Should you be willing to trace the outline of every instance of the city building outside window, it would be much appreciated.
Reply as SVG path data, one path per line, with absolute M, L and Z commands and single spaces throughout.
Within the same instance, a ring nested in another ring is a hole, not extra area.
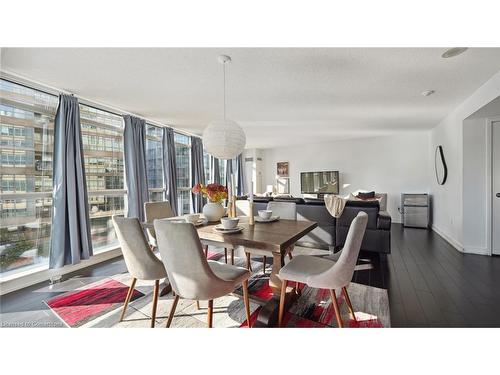
M 162 135 L 162 128 L 148 124 L 146 126 L 146 162 L 149 196 L 149 200 L 153 202 L 164 201 L 164 194 L 165 190 L 163 178 L 163 158 Z
M 88 192 L 91 235 L 94 254 L 110 249 L 118 244 L 111 219 L 113 215 L 123 215 L 125 198 L 124 179 L 123 134 L 123 120 L 121 116 L 85 105 L 80 104 L 80 115 L 86 179 Z
M 58 104 L 58 96 L 51 95 L 4 80 L 0 80 L 0 211 L 0 278 L 35 268 L 48 266 L 50 242 L 52 203 L 52 160 L 54 119 Z
M 190 137 L 179 133 L 174 133 L 175 151 L 176 155 L 177 177 L 178 212 L 179 215 L 186 214 L 191 212 L 191 158 L 191 146 Z

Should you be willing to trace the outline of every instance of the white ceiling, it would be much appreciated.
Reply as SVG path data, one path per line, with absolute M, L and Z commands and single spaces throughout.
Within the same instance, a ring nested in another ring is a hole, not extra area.
M 431 128 L 491 77 L 500 70 L 500 48 L 474 48 L 455 58 L 445 59 L 439 57 L 446 49 L 426 48 L 214 48 L 93 48 L 89 49 L 77 48 L 3 48 L 1 55 L 1 69 L 70 91 L 80 96 L 123 109 L 166 124 L 200 134 L 207 123 L 222 116 L 222 66 L 216 61 L 219 54 L 229 54 L 234 60 L 228 68 L 227 84 L 228 88 L 227 115 L 242 125 L 246 133 L 248 147 L 267 147 L 382 135 L 397 132 Z M 425 98 L 420 93 L 427 89 L 437 90 L 434 95 Z

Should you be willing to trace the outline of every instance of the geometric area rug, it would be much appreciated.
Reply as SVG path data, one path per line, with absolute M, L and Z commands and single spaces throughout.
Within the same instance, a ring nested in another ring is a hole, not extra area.
M 105 279 L 88 285 L 83 288 L 68 292 L 53 298 L 45 302 L 51 309 L 67 326 L 76 328 L 123 305 L 129 288 L 129 286 L 110 278 Z M 145 295 L 135 289 L 130 300 L 133 301 Z
M 138 280 L 124 320 L 118 321 L 131 279 L 128 273 L 112 276 L 100 281 L 55 297 L 45 302 L 68 327 L 123 327 L 146 328 L 150 326 L 153 284 L 152 282 Z M 351 319 L 342 294 L 337 290 L 337 298 L 344 326 L 352 328 L 367 328 L 390 327 L 390 319 L 388 295 L 387 290 L 354 283 L 348 286 L 348 292 L 355 311 L 356 320 Z M 301 294 L 285 314 L 284 323 L 285 327 L 306 328 L 328 328 L 337 326 L 329 292 L 301 285 Z M 237 288 L 233 294 L 214 300 L 213 327 L 247 327 L 244 305 L 240 296 L 242 291 Z M 250 299 L 251 322 L 255 321 L 261 308 L 273 295 L 268 283 L 269 273 L 262 275 L 262 262 L 252 260 L 253 272 L 248 284 Z M 207 301 L 200 301 L 200 310 L 195 301 L 180 299 L 172 323 L 172 328 L 205 328 L 207 319 Z M 161 297 L 158 302 L 155 327 L 164 329 L 174 298 L 170 293 Z M 244 266 L 245 259 L 237 257 L 234 265 Z M 214 260 L 220 259 L 217 255 L 210 256 Z

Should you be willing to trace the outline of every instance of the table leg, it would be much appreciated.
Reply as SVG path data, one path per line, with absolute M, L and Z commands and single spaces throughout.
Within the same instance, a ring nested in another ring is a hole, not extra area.
M 273 253 L 273 262 L 272 269 L 269 281 L 269 285 L 273 292 L 273 297 L 261 309 L 255 323 L 254 327 L 270 327 L 277 326 L 278 319 L 279 305 L 282 283 L 278 275 L 279 271 L 284 265 L 284 254 L 277 253 Z M 285 312 L 289 307 L 296 299 L 297 295 L 292 287 L 287 287 L 285 299 Z

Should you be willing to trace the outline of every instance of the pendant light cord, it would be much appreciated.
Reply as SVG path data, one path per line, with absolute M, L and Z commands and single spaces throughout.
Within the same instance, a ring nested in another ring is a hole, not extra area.
M 225 67 L 226 63 L 223 63 L 223 84 L 224 102 L 224 120 L 226 120 L 226 76 Z

